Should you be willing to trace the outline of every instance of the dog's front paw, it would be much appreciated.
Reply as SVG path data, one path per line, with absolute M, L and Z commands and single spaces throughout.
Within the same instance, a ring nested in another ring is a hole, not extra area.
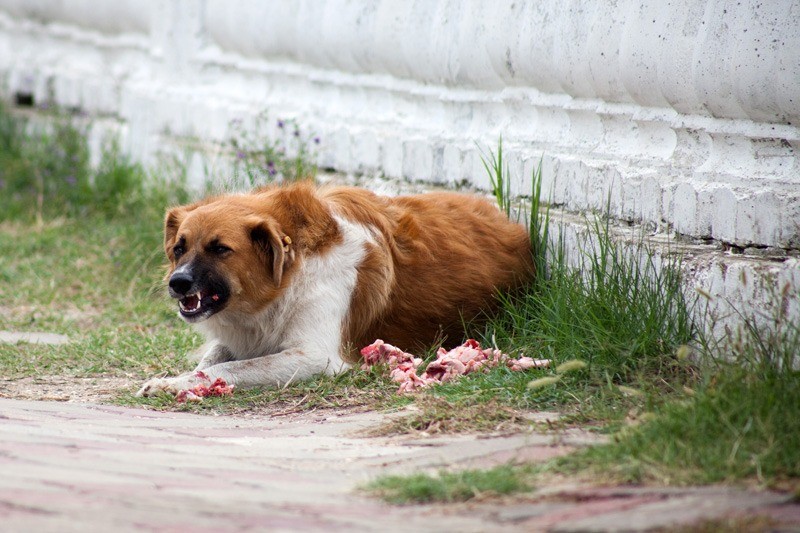
M 201 378 L 193 374 L 189 374 L 171 378 L 153 378 L 147 381 L 139 390 L 136 394 L 137 397 L 150 397 L 155 396 L 161 393 L 165 393 L 173 395 L 177 395 L 184 390 L 190 389 L 203 381 Z

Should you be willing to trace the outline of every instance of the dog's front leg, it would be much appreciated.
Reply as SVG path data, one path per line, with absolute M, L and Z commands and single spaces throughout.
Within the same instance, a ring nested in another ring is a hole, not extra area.
M 222 362 L 195 372 L 172 378 L 154 378 L 147 382 L 136 395 L 141 396 L 152 396 L 161 392 L 177 394 L 182 390 L 190 389 L 199 384 L 213 382 L 219 377 L 237 388 L 270 387 L 282 387 L 295 382 L 305 380 L 322 373 L 332 375 L 350 367 L 336 355 L 332 356 L 318 352 L 311 352 L 301 349 L 288 349 L 281 352 L 251 359 Z
M 224 362 L 231 361 L 233 357 L 228 349 L 215 342 L 213 342 L 205 347 L 205 351 L 194 370 L 185 373 L 173 378 L 153 378 L 147 381 L 137 393 L 136 396 L 149 396 L 155 394 L 160 391 L 172 390 L 171 383 L 192 383 L 183 389 L 191 388 L 204 381 L 199 378 L 198 371 L 202 371 L 207 368 Z
M 225 347 L 213 341 L 205 353 L 194 370 L 194 372 L 225 362 L 233 360 L 234 358 L 230 351 Z
M 221 377 L 228 383 L 240 388 L 249 388 L 265 386 L 270 387 L 283 387 L 289 384 L 305 380 L 321 374 L 333 375 L 350 367 L 341 360 L 337 354 L 331 357 L 327 354 L 315 353 L 300 349 L 288 349 L 278 353 L 246 360 L 229 361 L 206 368 L 204 371 L 211 380 Z

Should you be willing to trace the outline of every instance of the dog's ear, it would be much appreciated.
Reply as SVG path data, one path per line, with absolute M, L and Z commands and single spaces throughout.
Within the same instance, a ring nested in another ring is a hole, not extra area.
M 295 248 L 290 237 L 282 232 L 277 224 L 270 220 L 260 220 L 251 226 L 250 235 L 258 253 L 263 257 L 266 265 L 272 269 L 273 280 L 276 286 L 280 286 L 285 271 L 295 260 Z
M 165 218 L 164 233 L 164 245 L 167 255 L 169 255 L 171 249 L 174 245 L 177 232 L 188 211 L 186 207 L 181 206 L 170 209 L 167 213 Z

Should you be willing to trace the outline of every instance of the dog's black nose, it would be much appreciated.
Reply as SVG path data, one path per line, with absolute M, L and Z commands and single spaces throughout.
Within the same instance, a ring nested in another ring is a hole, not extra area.
M 179 295 L 186 295 L 192 286 L 193 284 L 193 280 L 192 276 L 185 272 L 180 272 L 172 275 L 169 281 L 169 288 L 175 293 Z

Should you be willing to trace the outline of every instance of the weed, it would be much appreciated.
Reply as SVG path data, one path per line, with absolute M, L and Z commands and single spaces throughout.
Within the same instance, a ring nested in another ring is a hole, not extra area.
M 443 425 L 454 420 L 443 415 L 463 408 L 467 401 L 479 406 L 503 397 L 503 403 L 519 406 L 546 405 L 566 407 L 573 412 L 572 421 L 602 420 L 606 430 L 618 430 L 610 444 L 591 447 L 541 467 L 523 466 L 512 471 L 517 475 L 536 474 L 552 471 L 570 474 L 596 473 L 606 480 L 684 484 L 754 479 L 766 485 L 792 486 L 800 476 L 800 373 L 797 362 L 800 351 L 800 323 L 789 319 L 790 296 L 788 284 L 776 298 L 774 317 L 740 314 L 742 328 L 713 339 L 691 320 L 692 309 L 683 292 L 680 258 L 668 255 L 657 256 L 642 240 L 626 249 L 613 239 L 609 223 L 598 218 L 592 225 L 576 268 L 568 263 L 564 241 L 540 240 L 539 259 L 548 261 L 547 271 L 521 292 L 501 295 L 502 312 L 488 322 L 482 339 L 507 350 L 524 350 L 529 355 L 554 359 L 555 372 L 540 372 L 532 382 L 529 376 L 474 376 L 429 390 L 444 403 L 404 422 L 413 429 L 424 429 L 423 424 Z M 376 493 L 394 502 L 430 501 L 444 498 L 441 478 L 423 475 L 386 478 L 374 482 Z M 500 154 L 485 166 L 494 174 L 492 182 L 502 210 L 510 207 L 501 183 L 508 183 Z M 548 236 L 548 216 L 532 224 L 532 240 Z M 689 363 L 690 344 L 700 353 L 699 362 Z M 479 473 L 489 477 L 494 469 Z
M 143 168 L 122 154 L 115 139 L 110 139 L 105 143 L 98 168 L 92 168 L 89 162 L 87 127 L 72 116 L 57 110 L 49 114 L 47 122 L 33 122 L 11 113 L 0 104 L 0 220 L 36 220 L 40 227 L 48 220 L 61 217 L 116 216 L 128 214 L 137 216 L 148 215 L 160 220 L 161 212 L 168 202 L 185 198 L 185 183 L 175 180 L 151 180 Z
M 541 163 L 533 174 L 530 210 L 530 235 L 538 273 L 534 282 L 518 292 L 500 295 L 501 312 L 489 318 L 482 336 L 483 341 L 497 344 L 506 351 L 524 351 L 527 355 L 552 359 L 556 364 L 571 360 L 582 360 L 586 366 L 560 378 L 543 376 L 527 391 L 533 404 L 573 405 L 582 413 L 582 418 L 621 418 L 632 405 L 630 390 L 644 389 L 655 392 L 665 384 L 664 377 L 673 378 L 688 369 L 673 356 L 678 347 L 691 341 L 695 332 L 688 303 L 683 292 L 680 258 L 669 254 L 657 257 L 642 238 L 631 245 L 620 244 L 613 235 L 608 220 L 594 219 L 583 242 L 580 261 L 570 264 L 563 239 L 554 240 L 551 235 L 549 207 L 543 213 Z M 497 155 L 484 162 L 501 209 L 509 211 L 508 170 L 503 168 L 501 143 Z M 609 410 L 609 402 L 618 403 L 618 409 Z
M 272 416 L 279 416 L 296 412 L 306 412 L 320 409 L 368 407 L 375 410 L 397 404 L 399 399 L 395 396 L 396 385 L 386 376 L 376 373 L 351 370 L 334 376 L 319 376 L 311 380 L 292 384 L 280 389 L 271 388 L 243 390 L 236 390 L 232 397 L 209 397 L 200 402 L 176 403 L 174 397 L 167 395 L 144 398 L 135 397 L 132 393 L 121 395 L 116 401 L 122 405 L 143 406 L 165 410 L 179 410 L 197 412 L 234 413 L 269 408 Z
M 0 207 L 0 216 L 4 219 L 20 216 L 24 213 L 32 214 L 40 223 L 48 214 L 64 215 L 67 207 L 80 202 L 90 188 L 89 155 L 84 132 L 67 115 L 57 114 L 47 126 L 34 125 L 12 115 L 0 105 Z
M 396 417 L 385 424 L 369 429 L 366 434 L 373 436 L 381 436 L 422 432 L 427 434 L 473 432 L 500 432 L 517 431 L 524 428 L 529 428 L 532 424 L 518 410 L 501 404 L 493 399 L 481 402 L 471 402 L 461 399 L 451 402 L 442 397 L 425 394 L 415 397 L 410 414 Z M 442 386 L 445 391 L 450 387 Z
M 118 216 L 138 211 L 151 199 L 146 197 L 151 190 L 146 189 L 147 179 L 146 173 L 141 165 L 132 162 L 129 157 L 121 153 L 116 140 L 109 140 L 104 147 L 100 163 L 94 174 L 90 187 L 85 191 L 86 197 L 79 199 L 79 205 L 91 205 L 93 209 L 102 214 Z
M 721 338 L 706 343 L 713 350 L 704 354 L 705 369 L 704 378 L 695 389 L 689 389 L 682 400 L 665 404 L 656 410 L 656 416 L 640 426 L 620 433 L 611 444 L 593 448 L 558 461 L 558 469 L 568 472 L 588 469 L 631 482 L 655 481 L 670 484 L 702 483 L 754 479 L 761 484 L 773 485 L 800 478 L 800 373 L 797 369 L 797 358 L 800 353 L 800 320 L 789 320 L 783 313 L 766 324 L 755 316 L 742 316 L 743 328 L 737 332 L 730 331 Z
M 511 218 L 512 205 L 511 182 L 510 172 L 503 159 L 502 136 L 498 142 L 498 148 L 496 153 L 490 150 L 488 155 L 481 153 L 481 161 L 488 175 L 492 189 L 493 194 L 501 211 L 505 213 L 507 217 Z
M 397 504 L 439 502 L 457 502 L 470 500 L 477 497 L 504 495 L 532 490 L 520 469 L 515 469 L 509 465 L 487 470 L 468 470 L 457 472 L 440 471 L 437 476 L 420 473 L 409 476 L 388 476 L 377 479 L 363 488 L 388 502 Z
M 549 204 L 545 204 L 542 200 L 542 160 L 532 172 L 531 192 L 529 205 L 521 205 L 521 211 L 516 212 L 518 222 L 520 214 L 528 220 L 531 245 L 536 271 L 540 276 L 545 276 L 547 271 L 547 254 L 550 236 L 549 231 L 550 215 Z M 492 193 L 500 209 L 509 219 L 513 219 L 514 209 L 514 201 L 511 189 L 511 175 L 508 166 L 504 163 L 502 137 L 498 141 L 498 148 L 496 153 L 490 149 L 487 155 L 481 151 L 481 162 L 488 175 L 492 189 Z
M 254 130 L 246 129 L 241 121 L 234 121 L 231 125 L 233 136 L 229 143 L 230 149 L 234 156 L 233 187 L 255 188 L 276 181 L 294 181 L 315 177 L 317 170 L 316 165 L 312 162 L 315 158 L 317 146 L 320 142 L 320 138 L 314 134 L 304 133 L 296 120 L 280 119 L 275 122 L 275 129 L 269 128 L 272 123 L 266 113 L 262 113 L 257 116 Z
M 201 338 L 174 316 L 174 309 L 165 302 L 163 288 L 162 219 L 168 205 L 189 201 L 185 168 L 174 162 L 149 172 L 125 156 L 113 138 L 106 142 L 96 169 L 89 164 L 87 124 L 61 111 L 33 120 L 0 107 L 0 258 L 0 328 L 20 331 L 45 330 L 67 334 L 72 342 L 62 346 L 0 344 L 0 372 L 3 376 L 122 374 L 138 380 L 162 371 L 173 375 L 189 369 L 185 354 L 199 346 Z M 294 170 L 312 168 L 301 152 L 293 161 Z M 342 384 L 341 391 L 352 391 L 352 387 Z
M 548 256 L 548 251 L 550 240 L 550 205 L 542 202 L 542 159 L 533 172 L 529 213 L 527 213 L 529 224 L 529 233 L 531 241 L 531 248 L 537 277 L 534 281 L 545 280 L 549 277 Z M 555 261 L 564 261 L 557 256 Z M 563 248 L 558 252 L 563 252 Z

